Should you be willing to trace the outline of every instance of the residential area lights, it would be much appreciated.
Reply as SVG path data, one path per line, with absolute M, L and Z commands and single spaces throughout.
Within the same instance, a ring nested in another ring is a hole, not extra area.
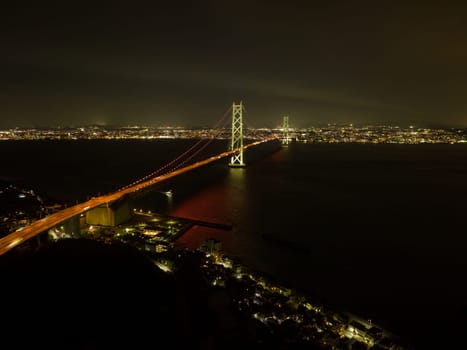
M 324 349 L 357 347 L 357 343 L 366 348 L 378 345 L 379 349 L 396 350 L 405 349 L 394 336 L 379 326 L 348 313 L 337 312 L 318 303 L 295 290 L 270 279 L 244 265 L 239 261 L 224 254 L 221 249 L 221 242 L 214 239 L 207 239 L 197 248 L 188 249 L 174 242 L 194 223 L 187 219 L 156 215 L 140 209 L 134 209 L 135 218 L 130 222 L 112 228 L 103 226 L 98 230 L 84 230 L 88 238 L 108 243 L 119 242 L 135 247 L 148 257 L 159 269 L 170 274 L 176 273 L 185 258 L 194 255 L 199 256 L 199 266 L 202 279 L 208 289 L 221 289 L 231 298 L 235 312 L 252 319 L 273 334 L 282 334 L 286 328 L 290 335 L 290 344 L 299 344 L 318 345 Z M 197 260 L 187 259 L 192 264 Z
M 425 128 L 412 126 L 404 127 L 385 125 L 372 125 L 356 126 L 352 124 L 345 125 L 329 124 L 323 127 L 289 128 L 288 133 L 289 139 L 293 141 L 316 143 L 382 143 L 413 144 L 438 143 L 454 144 L 467 142 L 467 128 Z M 115 127 L 90 126 L 75 128 L 19 128 L 4 130 L 0 130 L 0 140 L 67 140 L 90 139 L 180 139 L 212 139 L 214 134 L 216 139 L 230 139 L 231 135 L 230 129 L 193 128 L 169 127 L 148 127 L 144 126 L 126 127 Z M 282 128 L 263 128 L 259 129 L 249 128 L 243 128 L 244 138 L 258 140 L 268 138 L 274 135 L 281 139 L 283 132 Z

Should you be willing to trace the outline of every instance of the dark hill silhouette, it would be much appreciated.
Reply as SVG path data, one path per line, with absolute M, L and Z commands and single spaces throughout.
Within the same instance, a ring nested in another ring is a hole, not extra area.
M 2 339 L 12 343 L 8 348 L 25 348 L 32 345 L 36 348 L 86 349 L 147 348 L 148 343 L 177 345 L 175 314 L 176 297 L 173 280 L 155 268 L 153 264 L 135 249 L 126 246 L 108 245 L 91 240 L 81 239 L 79 240 L 63 240 L 50 244 L 34 253 L 26 255 L 6 254 L 0 257 L 1 289 L 3 334 L 9 334 Z
M 164 274 L 146 256 L 136 249 L 122 244 L 110 244 L 87 239 L 65 239 L 42 246 L 36 251 L 14 249 L 0 257 L 0 295 L 2 324 L 0 331 L 2 335 L 0 349 L 58 349 L 62 350 L 119 349 L 192 349 L 225 350 L 246 348 L 265 349 L 314 349 L 319 347 L 293 340 L 295 335 L 289 329 L 273 334 L 269 328 L 248 316 L 237 311 L 233 298 L 241 294 L 235 287 L 236 279 L 229 278 L 231 289 L 210 288 L 203 276 L 201 269 L 205 256 L 200 251 L 189 251 L 173 252 L 178 256 L 176 273 Z

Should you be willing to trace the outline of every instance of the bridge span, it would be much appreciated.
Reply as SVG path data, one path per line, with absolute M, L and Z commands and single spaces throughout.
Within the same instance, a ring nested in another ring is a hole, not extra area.
M 54 227 L 67 220 L 77 216 L 89 210 L 99 206 L 119 199 L 125 195 L 138 192 L 153 185 L 164 181 L 189 171 L 216 161 L 220 159 L 232 156 L 244 150 L 262 143 L 277 140 L 277 136 L 253 142 L 236 149 L 224 152 L 171 172 L 151 178 L 145 181 L 132 185 L 124 187 L 114 192 L 104 195 L 96 197 L 86 201 L 61 210 L 44 218 L 38 220 L 25 227 L 13 232 L 4 237 L 0 238 L 0 256 L 22 243 Z

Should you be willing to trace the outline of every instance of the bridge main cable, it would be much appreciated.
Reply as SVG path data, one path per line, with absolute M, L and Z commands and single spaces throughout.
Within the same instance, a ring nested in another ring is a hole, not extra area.
M 210 144 L 221 132 L 222 125 L 220 128 L 219 126 L 225 119 L 230 111 L 232 107 L 230 107 L 224 114 L 215 124 L 211 129 L 214 130 L 218 130 L 210 137 L 212 138 L 204 139 L 202 138 L 182 153 L 175 158 L 169 162 L 148 174 L 138 179 L 133 181 L 129 184 L 120 188 L 122 190 L 143 182 L 148 179 L 156 176 L 154 175 L 161 173 L 165 170 L 167 174 L 168 173 L 174 170 L 179 168 L 190 160 L 198 154 Z
M 0 238 L 0 256 L 22 243 L 56 226 L 62 222 L 103 204 L 114 201 L 128 194 L 135 193 L 155 184 L 169 179 L 223 158 L 229 157 L 239 152 L 260 144 L 266 142 L 277 140 L 277 136 L 253 142 L 237 149 L 227 151 L 171 172 L 163 175 L 157 176 L 147 180 L 102 196 L 95 197 L 86 201 L 61 210 L 44 218 L 35 221 L 29 225 Z

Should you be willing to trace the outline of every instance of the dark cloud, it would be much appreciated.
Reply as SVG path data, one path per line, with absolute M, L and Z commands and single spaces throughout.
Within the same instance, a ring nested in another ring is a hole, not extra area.
M 32 125 L 75 125 L 96 122 L 100 119 L 115 124 L 139 124 L 213 125 L 234 101 L 243 100 L 249 111 L 248 117 L 253 126 L 273 126 L 279 123 L 283 114 L 289 114 L 292 125 L 305 126 L 331 122 L 414 124 L 446 124 L 467 125 L 465 99 L 467 92 L 467 21 L 463 20 L 466 5 L 460 2 L 426 2 L 421 3 L 388 1 L 328 1 L 320 3 L 305 1 L 269 2 L 263 1 L 93 2 L 71 2 L 23 2 L 5 7 L 0 21 L 2 46 L 0 92 L 1 127 Z

